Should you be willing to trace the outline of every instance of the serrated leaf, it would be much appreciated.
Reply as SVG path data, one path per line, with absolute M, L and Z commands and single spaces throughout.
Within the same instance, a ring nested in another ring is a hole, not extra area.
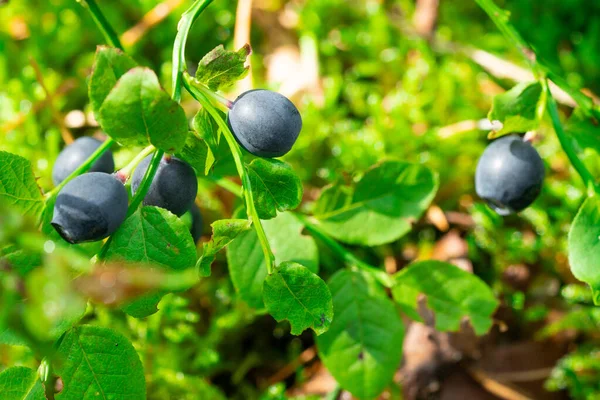
M 121 76 L 131 69 L 137 66 L 136 62 L 130 57 L 117 48 L 104 46 L 98 46 L 95 57 L 93 69 L 89 82 L 89 95 L 91 106 L 98 118 L 100 109 L 104 101 Z
M 190 132 L 187 138 L 184 146 L 175 156 L 186 162 L 195 170 L 196 174 L 200 176 L 208 174 L 214 162 L 214 156 L 211 150 L 205 141 L 197 136 L 192 132 Z
M 372 399 L 379 395 L 392 380 L 401 360 L 404 331 L 404 326 L 397 310 L 382 288 L 369 276 L 360 272 L 341 270 L 331 277 L 329 285 L 332 294 L 335 316 L 329 330 L 316 338 L 319 355 L 326 367 L 342 387 L 361 399 Z
M 36 182 L 30 162 L 24 158 L 8 152 L 0 151 L 0 202 L 12 207 L 16 210 L 20 211 L 24 214 L 38 218 L 41 214 L 44 208 L 44 200 L 41 192 Z
M 109 329 L 95 326 L 79 326 L 70 331 L 63 339 L 57 351 L 57 360 L 54 364 L 56 375 L 61 378 L 64 386 L 63 390 L 55 396 L 57 400 L 84 400 L 111 399 L 146 400 L 145 380 L 142 365 L 138 355 L 129 340 L 121 334 Z
M 423 166 L 399 161 L 385 161 L 366 172 L 357 184 L 350 200 L 339 200 L 332 204 L 339 208 L 330 209 L 314 216 L 320 221 L 321 228 L 338 240 L 346 243 L 370 246 L 375 246 L 395 241 L 411 230 L 412 225 L 425 211 L 434 197 L 438 184 L 437 176 L 429 169 Z M 320 206 L 319 210 L 326 209 Z
M 242 233 L 249 230 L 251 226 L 251 222 L 246 219 L 226 219 L 216 221 L 211 224 L 213 231 L 211 241 L 203 244 L 203 254 L 197 262 L 196 265 L 200 275 L 204 277 L 210 276 L 211 271 L 210 268 L 215 259 L 217 253 L 223 249 Z
M 177 271 L 192 267 L 196 261 L 196 248 L 189 230 L 182 221 L 173 214 L 162 208 L 146 206 L 139 209 L 127 219 L 113 235 L 106 256 L 108 260 L 112 259 L 151 264 L 163 269 Z M 161 292 L 148 294 L 122 308 L 123 310 L 134 317 L 141 318 L 156 312 L 156 306 L 164 294 Z
M 263 298 L 266 309 L 276 321 L 289 320 L 291 327 L 291 334 L 300 335 L 305 329 L 312 328 L 318 336 L 327 331 L 333 318 L 333 309 L 331 293 L 323 280 L 317 275 L 298 263 L 290 262 L 284 262 L 278 266 L 272 274 L 267 276 L 263 285 Z
M 267 275 L 266 268 L 266 262 L 255 230 L 251 229 L 239 235 L 237 239 L 228 246 L 227 253 L 228 266 L 233 284 L 241 299 L 253 308 L 264 308 L 262 294 L 264 281 Z M 318 249 L 312 237 L 302 235 L 303 225 L 289 212 L 279 214 L 276 218 L 262 222 L 267 237 L 277 262 L 282 263 L 287 261 L 299 263 L 314 273 L 318 273 Z
M 488 115 L 490 121 L 500 121 L 503 125 L 500 130 L 490 133 L 489 139 L 515 132 L 526 132 L 537 128 L 540 122 L 538 108 L 543 99 L 542 94 L 542 85 L 538 82 L 525 82 L 517 85 L 508 91 L 494 97 L 492 107 Z
M 593 300 L 596 305 L 600 305 L 600 270 L 598 267 L 600 264 L 600 200 L 597 196 L 593 196 L 586 199 L 580 208 L 572 223 L 568 237 L 568 254 L 570 267 L 573 274 L 577 279 L 588 284 L 593 292 Z
M 40 380 L 37 372 L 32 369 L 19 366 L 6 369 L 0 373 L 0 394 L 2 394 L 2 400 L 45 400 L 44 388 Z
M 184 146 L 188 131 L 188 123 L 183 108 L 176 102 L 161 88 L 156 74 L 148 68 L 136 67 L 127 72 L 121 77 L 105 99 L 99 113 L 99 121 L 102 127 L 111 137 L 124 146 L 145 145 L 151 144 L 158 148 L 170 153 L 177 152 Z
M 295 209 L 301 203 L 303 192 L 302 182 L 289 164 L 279 160 L 257 158 L 248 165 L 248 172 L 250 179 L 256 209 L 261 219 L 270 219 L 276 216 L 278 211 L 282 212 Z
M 246 59 L 251 52 L 250 45 L 245 45 L 237 51 L 230 51 L 226 50 L 220 45 L 205 55 L 199 63 L 195 76 L 198 81 L 215 91 L 229 88 L 237 81 L 245 77 L 249 71 L 249 67 L 245 66 Z
M 479 335 L 486 333 L 493 324 L 492 315 L 499 304 L 490 288 L 478 277 L 461 269 L 454 265 L 444 262 L 431 260 L 414 263 L 395 275 L 395 285 L 392 290 L 394 298 L 408 316 L 414 320 L 421 321 L 421 317 L 418 312 L 419 295 L 425 295 L 428 308 L 434 312 L 436 329 L 440 331 L 459 331 L 462 318 L 468 317 L 475 332 Z

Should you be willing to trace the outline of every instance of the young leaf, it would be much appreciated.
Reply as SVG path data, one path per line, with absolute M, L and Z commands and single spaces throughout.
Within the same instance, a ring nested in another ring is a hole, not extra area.
M 233 284 L 241 299 L 253 308 L 263 308 L 263 283 L 267 275 L 266 270 L 266 263 L 255 230 L 251 229 L 239 235 L 239 237 L 228 246 L 227 253 L 228 266 Z M 262 221 L 265 232 L 278 263 L 289 261 L 295 262 L 304 266 L 314 273 L 318 273 L 318 249 L 312 237 L 302 235 L 303 225 L 292 215 L 288 213 L 282 213 L 272 220 Z
M 412 223 L 418 219 L 428 206 L 434 197 L 438 184 L 437 176 L 429 169 L 420 165 L 407 163 L 399 161 L 386 161 L 366 172 L 362 179 L 358 182 L 350 200 L 337 201 L 330 204 L 338 207 L 316 215 L 322 229 L 335 238 L 345 243 L 369 246 L 375 246 L 395 241 L 411 230 Z
M 572 223 L 568 237 L 568 250 L 569 262 L 573 275 L 579 280 L 588 284 L 593 292 L 593 300 L 596 305 L 600 305 L 600 270 L 598 266 L 600 262 L 600 200 L 597 195 L 586 199 L 580 208 Z
M 46 400 L 42 383 L 39 378 L 38 373 L 32 369 L 24 367 L 19 366 L 6 369 L 0 373 L 0 392 L 3 400 Z
M 30 162 L 24 158 L 11 153 L 0 151 L 0 203 L 10 206 L 26 215 L 28 215 L 38 218 L 41 214 L 44 208 L 44 200 L 33 173 Z
M 190 132 L 186 140 L 184 147 L 177 153 L 175 155 L 190 165 L 199 176 L 208 174 L 214 162 L 214 156 L 210 148 L 204 140 L 198 137 L 192 132 Z
M 99 121 L 102 127 L 111 137 L 124 146 L 143 145 L 150 143 L 158 148 L 171 153 L 177 152 L 184 146 L 188 131 L 188 123 L 183 109 L 177 102 L 173 101 L 167 93 L 161 88 L 157 77 L 153 71 L 147 68 L 137 67 L 126 73 L 121 77 L 105 99 L 99 113 Z
M 305 329 L 312 328 L 318 336 L 328 330 L 333 317 L 333 307 L 331 294 L 328 287 L 320 277 L 298 263 L 290 262 L 284 262 L 277 267 L 273 274 L 266 277 L 263 286 L 263 298 L 266 309 L 277 321 L 288 320 L 291 325 L 291 334 L 300 335 Z
M 542 90 L 542 85 L 538 82 L 525 82 L 517 85 L 508 91 L 494 97 L 492 107 L 487 117 L 491 121 L 499 120 L 503 125 L 500 130 L 490 133 L 489 138 L 494 138 L 506 134 L 516 132 L 525 132 L 536 129 L 540 122 L 540 114 L 538 110 L 541 101 L 543 101 Z
M 204 56 L 200 62 L 195 76 L 198 81 L 215 91 L 230 88 L 236 81 L 245 77 L 249 71 L 249 67 L 245 66 L 246 59 L 252 50 L 248 44 L 236 51 L 231 51 L 225 50 L 221 44 Z
M 165 209 L 147 206 L 139 209 L 126 220 L 114 234 L 106 254 L 106 258 L 133 262 L 148 263 L 167 270 L 182 270 L 193 266 L 196 261 L 196 249 L 189 230 L 181 220 Z M 156 306 L 165 293 L 154 293 L 146 295 L 124 307 L 123 310 L 134 317 L 141 318 L 152 314 L 157 311 Z
M 303 188 L 300 179 L 289 164 L 278 160 L 257 158 L 250 163 L 248 167 L 248 171 L 254 196 L 254 201 L 258 214 L 261 219 L 268 219 L 276 217 L 277 211 L 281 212 L 294 209 L 301 203 L 303 192 Z
M 479 335 L 486 333 L 492 325 L 492 315 L 499 304 L 490 288 L 476 276 L 448 263 L 437 261 L 425 261 L 412 264 L 395 275 L 395 285 L 392 291 L 395 300 L 411 319 L 422 321 L 418 311 L 418 299 L 421 294 L 426 295 L 427 305 L 435 314 L 435 328 L 440 331 L 459 331 L 462 318 L 468 317 L 475 332 Z
M 316 338 L 319 355 L 327 368 L 342 387 L 361 399 L 372 399 L 379 395 L 391 381 L 401 361 L 404 327 L 398 312 L 393 303 L 387 296 L 384 290 L 368 275 L 347 270 L 340 270 L 329 280 L 329 287 L 332 293 L 335 316 L 328 331 Z
M 134 400 L 142 400 L 146 399 L 145 379 L 142 365 L 138 355 L 132 345 L 126 337 L 110 329 L 86 325 L 73 328 L 63 339 L 57 351 L 57 360 L 54 364 L 56 375 L 61 378 L 64 386 L 62 391 L 55 396 L 57 400 L 123 399 Z
M 89 82 L 89 95 L 91 106 L 98 118 L 100 109 L 104 101 L 121 76 L 131 69 L 136 67 L 136 62 L 130 57 L 117 48 L 105 46 L 98 46 L 95 57 L 93 69 Z
M 240 234 L 250 229 L 251 225 L 250 221 L 246 219 L 227 219 L 215 221 L 212 225 L 213 233 L 211 241 L 203 244 L 203 253 L 199 260 L 196 263 L 200 276 L 206 277 L 210 275 L 210 268 L 215 259 L 217 253 L 223 249 L 233 241 Z

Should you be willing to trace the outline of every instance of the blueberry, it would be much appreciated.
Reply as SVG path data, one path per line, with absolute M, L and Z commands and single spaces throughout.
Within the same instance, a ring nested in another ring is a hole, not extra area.
M 196 197 L 198 184 L 193 168 L 186 163 L 174 157 L 162 157 L 156 173 L 142 204 L 164 208 L 176 215 L 180 216 L 190 209 Z M 132 193 L 135 194 L 149 166 L 152 156 L 152 154 L 141 161 L 134 172 L 132 177 L 131 186 Z
M 483 153 L 478 163 L 476 171 L 475 184 L 477 194 L 488 203 L 491 208 L 501 215 L 506 215 L 520 211 L 529 206 L 537 197 L 541 190 L 545 173 L 543 162 L 538 153 L 528 142 L 523 141 L 519 135 L 511 135 L 502 137 L 490 143 Z
M 53 218 L 51 224 L 64 239 L 71 243 L 77 243 L 101 240 L 114 233 L 126 218 L 128 206 L 128 196 L 124 185 L 114 175 L 98 172 L 93 172 L 81 175 L 68 182 L 58 194 L 54 208 Z
M 99 148 L 102 142 L 92 137 L 80 137 L 61 151 L 55 162 L 52 173 L 52 179 L 55 185 L 59 184 L 81 165 L 86 159 Z M 101 172 L 110 173 L 114 172 L 114 162 L 112 152 L 106 151 L 92 166 L 89 172 Z
M 292 102 L 284 96 L 275 92 L 260 89 L 247 91 L 238 97 L 232 105 L 228 115 L 228 124 L 239 144 L 252 154 L 261 157 L 279 157 L 289 152 L 296 140 L 302 128 L 302 120 L 299 112 Z
M 195 243 L 199 240 L 202 234 L 203 228 L 203 219 L 198 206 L 194 203 L 190 209 L 192 219 L 192 223 L 190 231 Z

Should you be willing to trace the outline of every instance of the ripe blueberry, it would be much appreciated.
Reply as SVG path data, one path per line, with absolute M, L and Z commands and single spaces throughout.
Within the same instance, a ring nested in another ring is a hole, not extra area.
M 55 162 L 52 173 L 52 179 L 55 185 L 59 184 L 81 165 L 91 154 L 95 152 L 102 142 L 97 139 L 90 137 L 80 137 L 61 151 Z M 114 172 L 114 162 L 112 152 L 106 151 L 92 166 L 89 172 L 101 172 L 110 173 Z
M 228 124 L 239 144 L 252 154 L 261 157 L 279 157 L 289 152 L 296 140 L 302 128 L 302 120 L 299 112 L 292 102 L 284 96 L 275 92 L 260 89 L 245 92 L 234 101 L 228 115 Z
M 193 168 L 186 163 L 174 157 L 162 157 L 154 178 L 142 204 L 164 208 L 176 215 L 180 216 L 190 209 L 196 196 L 198 184 Z M 149 166 L 152 156 L 150 155 L 141 161 L 134 172 L 132 177 L 131 188 L 133 195 L 136 192 Z
M 506 215 L 520 211 L 527 207 L 536 199 L 540 192 L 545 174 L 543 162 L 536 150 L 527 142 L 523 141 L 519 135 L 508 135 L 500 138 L 490 143 L 481 156 L 476 169 L 475 184 L 477 194 L 488 203 L 491 208 L 501 215 Z
M 51 224 L 64 239 L 71 243 L 78 243 L 103 239 L 114 233 L 125 219 L 127 214 L 128 204 L 127 192 L 122 182 L 112 175 L 99 172 L 94 172 L 81 175 L 68 182 L 58 194 L 54 208 L 53 218 Z
M 192 220 L 192 224 L 190 228 L 190 231 L 193 238 L 194 242 L 197 242 L 200 238 L 202 234 L 203 226 L 203 219 L 199 208 L 194 202 L 190 210 Z

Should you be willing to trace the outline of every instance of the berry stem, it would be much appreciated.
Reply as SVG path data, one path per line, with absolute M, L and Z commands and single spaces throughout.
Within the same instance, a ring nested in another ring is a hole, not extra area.
M 243 161 L 243 155 L 239 146 L 229 128 L 219 113 L 202 91 L 190 84 L 191 78 L 187 73 L 184 77 L 184 86 L 195 99 L 201 103 L 201 104 L 217 123 L 231 150 L 236 166 L 239 175 L 242 181 L 243 193 L 245 200 L 247 212 L 252 222 L 265 256 L 267 270 L 268 274 L 272 274 L 275 262 L 274 256 L 254 204 L 253 196 L 250 179 Z
M 107 138 L 95 152 L 82 164 L 66 178 L 56 187 L 46 194 L 46 198 L 47 200 L 57 195 L 60 190 L 71 180 L 76 177 L 88 171 L 97 160 L 107 151 L 108 151 L 114 142 L 113 138 Z
M 150 145 L 145 148 L 134 158 L 124 167 L 119 170 L 118 174 L 126 179 L 124 180 L 127 181 L 133 171 L 141 161 L 156 150 L 155 146 Z
M 102 33 L 106 40 L 110 45 L 119 49 L 123 51 L 123 47 L 121 43 L 117 34 L 108 21 L 98 6 L 95 0 L 84 0 L 79 2 L 88 9 L 95 23 L 99 29 Z

